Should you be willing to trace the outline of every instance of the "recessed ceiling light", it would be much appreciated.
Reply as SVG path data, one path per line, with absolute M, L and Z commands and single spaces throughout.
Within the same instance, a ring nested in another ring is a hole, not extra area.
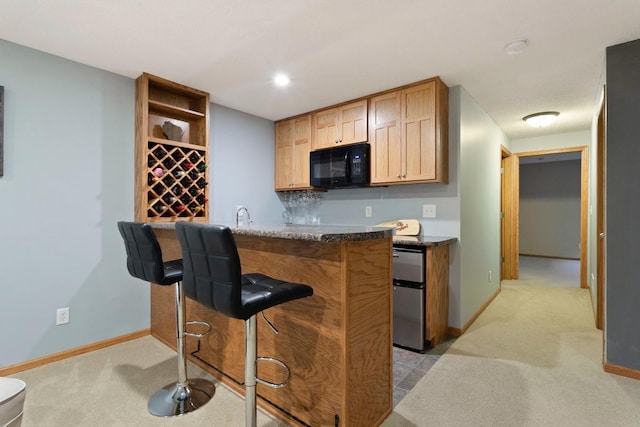
M 505 46 L 505 51 L 506 53 L 511 55 L 523 53 L 522 52 L 527 48 L 528 44 L 528 40 L 524 39 L 520 40 L 516 40 L 511 42 Z
M 523 121 L 524 121 L 529 125 L 533 127 L 537 127 L 538 128 L 547 126 L 551 124 L 557 117 L 560 113 L 553 111 L 548 111 L 546 112 L 542 112 L 536 113 L 523 117 Z
M 282 73 L 280 73 L 275 76 L 273 80 L 275 85 L 282 87 L 288 86 L 290 83 L 290 78 L 286 75 Z

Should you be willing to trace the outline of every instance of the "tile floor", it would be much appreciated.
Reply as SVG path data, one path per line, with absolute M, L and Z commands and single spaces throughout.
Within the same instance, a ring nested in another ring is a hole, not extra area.
M 393 407 L 397 405 L 428 371 L 455 340 L 455 338 L 449 338 L 437 346 L 425 352 L 424 354 L 396 347 L 393 347 Z

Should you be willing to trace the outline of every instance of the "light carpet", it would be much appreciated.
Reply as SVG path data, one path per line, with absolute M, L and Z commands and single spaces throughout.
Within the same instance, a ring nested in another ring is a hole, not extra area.
M 169 426 L 174 427 L 191 426 L 244 426 L 244 399 L 191 363 L 188 364 L 188 376 L 213 380 L 216 384 L 216 391 L 212 400 L 196 411 L 183 416 L 166 418 L 153 416 L 147 412 L 147 399 L 157 390 L 177 379 L 177 366 L 176 353 L 154 338 L 148 336 L 12 375 L 27 382 L 27 389 L 22 427 L 131 426 Z M 276 427 L 284 425 L 258 409 L 258 427 Z
M 529 426 L 533 427 L 554 426 L 640 426 L 640 381 L 605 373 L 602 367 L 602 332 L 595 328 L 589 293 L 584 289 L 535 285 L 535 281 L 503 281 L 502 291 L 466 332 L 450 348 L 396 407 L 393 414 L 385 421 L 384 426 Z

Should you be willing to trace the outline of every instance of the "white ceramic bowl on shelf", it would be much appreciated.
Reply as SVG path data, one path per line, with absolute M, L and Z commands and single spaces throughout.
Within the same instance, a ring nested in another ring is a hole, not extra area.
M 21 423 L 26 392 L 26 383 L 23 381 L 18 379 L 5 377 L 0 377 L 0 427 L 19 427 Z

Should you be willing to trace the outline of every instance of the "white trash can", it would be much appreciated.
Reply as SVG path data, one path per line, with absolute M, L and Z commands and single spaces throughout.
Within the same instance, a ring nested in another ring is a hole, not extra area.
M 26 392 L 26 383 L 23 381 L 18 379 L 5 377 L 0 377 L 0 427 L 18 427 L 21 425 L 24 403 Z

